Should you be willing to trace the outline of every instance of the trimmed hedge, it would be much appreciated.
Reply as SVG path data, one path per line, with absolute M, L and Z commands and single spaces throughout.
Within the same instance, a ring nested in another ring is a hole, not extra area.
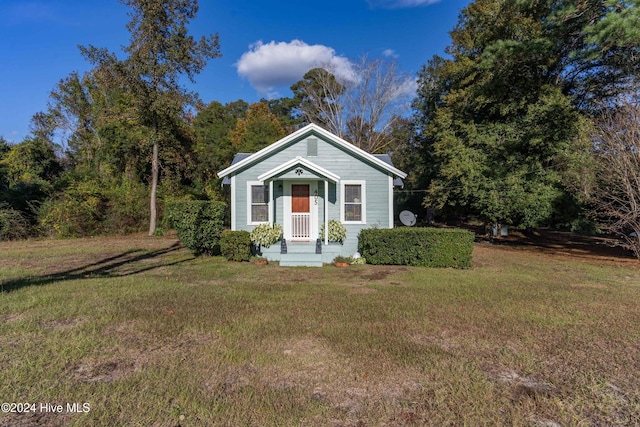
M 196 254 L 220 255 L 220 240 L 224 227 L 226 204 L 222 202 L 208 201 L 198 201 L 190 200 L 188 201 L 174 201 L 167 204 L 165 210 L 170 226 L 175 229 L 182 244 Z
M 392 229 L 363 229 L 359 235 L 359 250 L 363 257 L 371 264 L 409 265 L 414 266 L 466 268 L 471 267 L 474 234 L 469 231 L 458 229 L 418 228 L 403 228 Z
M 226 230 L 221 234 L 220 246 L 222 255 L 229 261 L 249 261 L 252 255 L 252 244 L 249 231 L 238 230 L 238 231 Z

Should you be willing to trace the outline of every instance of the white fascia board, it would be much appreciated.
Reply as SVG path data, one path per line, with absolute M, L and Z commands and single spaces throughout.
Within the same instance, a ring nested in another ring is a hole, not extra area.
M 333 182 L 336 183 L 340 180 L 339 176 L 319 166 L 308 160 L 298 156 L 295 158 L 276 167 L 271 170 L 266 172 L 258 177 L 258 180 L 263 181 L 267 180 L 287 170 L 288 169 L 297 165 L 301 165 L 312 171 Z
M 260 150 L 239 162 L 219 172 L 218 177 L 223 177 L 255 161 L 260 158 L 273 152 L 279 149 L 279 148 L 309 131 L 320 127 L 310 124 L 266 147 Z
M 327 138 L 335 142 L 346 150 L 351 152 L 357 156 L 368 160 L 373 163 L 403 179 L 408 175 L 404 172 L 388 164 L 356 146 L 324 129 L 314 124 L 311 124 L 304 128 L 312 126 L 315 131 L 323 135 Z
M 402 179 L 406 178 L 406 173 L 392 166 L 350 143 L 328 131 L 315 124 L 312 123 L 266 147 L 237 163 L 219 172 L 218 177 L 222 178 L 247 165 L 258 160 L 264 156 L 278 150 L 283 146 L 303 135 L 312 131 L 320 134 L 358 157 L 363 158 Z

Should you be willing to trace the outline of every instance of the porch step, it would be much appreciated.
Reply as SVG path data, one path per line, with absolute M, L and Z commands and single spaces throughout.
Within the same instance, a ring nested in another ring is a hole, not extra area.
M 290 253 L 286 254 L 282 254 L 280 261 L 280 266 L 293 267 L 297 267 L 301 266 L 306 267 L 321 267 L 323 266 L 321 254 L 309 253 L 299 253 L 293 254 Z
M 287 254 L 280 254 L 280 266 L 299 267 L 297 266 L 316 267 L 322 267 L 323 263 L 321 254 L 315 254 L 315 243 L 297 243 L 293 242 L 287 244 Z

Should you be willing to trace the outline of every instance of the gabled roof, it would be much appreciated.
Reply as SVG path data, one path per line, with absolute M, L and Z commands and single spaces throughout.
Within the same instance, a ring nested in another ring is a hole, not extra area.
M 394 167 L 390 164 L 350 143 L 315 124 L 312 123 L 249 156 L 239 159 L 227 168 L 219 172 L 218 176 L 223 178 L 241 169 L 246 166 L 258 161 L 262 158 L 281 149 L 293 141 L 302 137 L 307 134 L 315 133 L 339 146 L 356 157 L 369 162 L 394 175 L 401 178 L 406 178 L 406 173 Z
M 373 154 L 374 156 L 388 164 L 392 166 L 393 166 L 393 164 L 391 158 L 388 154 Z M 403 187 L 404 185 L 403 180 L 399 177 L 395 177 L 393 183 L 394 187 Z
M 257 177 L 259 181 L 264 181 L 272 178 L 297 166 L 302 166 L 322 177 L 323 177 L 332 182 L 337 183 L 341 177 L 319 166 L 308 160 L 298 156 L 299 157 L 294 158 Z
M 251 153 L 236 153 L 233 159 L 232 158 L 231 166 L 232 166 L 250 156 L 251 156 Z M 228 175 L 225 175 L 222 181 L 222 185 L 227 185 L 231 184 L 231 181 Z M 218 173 L 219 177 L 221 176 Z

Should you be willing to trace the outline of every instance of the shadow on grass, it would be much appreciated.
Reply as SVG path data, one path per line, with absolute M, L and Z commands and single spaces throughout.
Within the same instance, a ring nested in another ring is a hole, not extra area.
M 169 247 L 151 251 L 142 249 L 130 250 L 115 256 L 104 258 L 92 263 L 63 271 L 39 276 L 15 278 L 0 282 L 0 293 L 14 291 L 24 287 L 46 285 L 54 282 L 93 278 L 105 278 L 124 277 L 138 274 L 155 269 L 180 264 L 195 259 L 195 257 L 169 262 L 161 262 L 160 257 L 181 249 L 180 243 L 175 243 Z M 158 261 L 152 264 L 146 264 L 153 261 Z

